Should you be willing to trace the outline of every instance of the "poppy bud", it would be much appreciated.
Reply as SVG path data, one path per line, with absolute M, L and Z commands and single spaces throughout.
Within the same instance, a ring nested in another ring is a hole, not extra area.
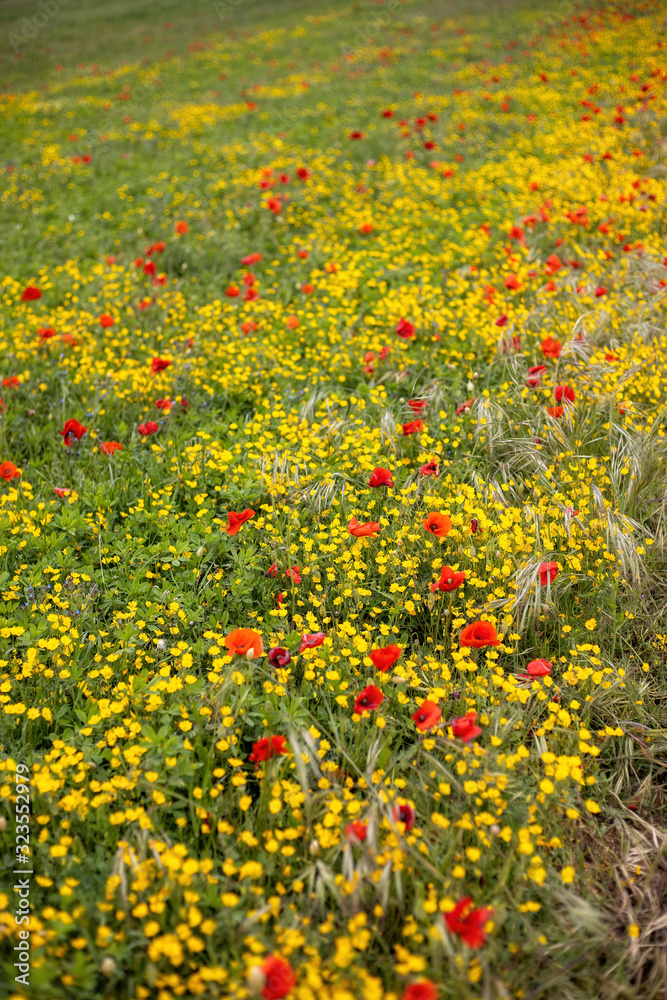
M 468 551 L 468 554 L 471 559 L 475 558 L 476 552 L 475 547 L 471 545 Z
M 202 556 L 206 553 L 206 549 L 203 545 L 198 548 L 196 553 L 199 558 L 204 557 Z
M 472 392 L 474 388 L 474 384 L 473 383 L 470 379 L 467 384 L 467 390 L 468 392 Z
M 501 830 L 500 826 L 495 823 L 490 826 L 489 831 L 493 836 L 497 836 L 500 834 Z
M 471 531 L 474 535 L 477 532 L 479 524 L 479 522 L 477 518 L 473 518 L 472 517 L 470 525 Z
M 102 961 L 100 965 L 100 972 L 104 975 L 109 978 L 113 977 L 116 971 L 116 963 L 111 956 L 106 956 Z
M 0 832 L 4 832 L 7 826 L 7 822 L 6 817 L 2 816 L 0 816 Z
M 407 682 L 407 678 L 401 676 L 397 674 L 391 676 L 391 681 L 396 685 L 403 684 Z
M 318 839 L 313 839 L 309 845 L 309 854 L 312 856 L 316 856 L 320 854 L 320 845 Z
M 248 990 L 254 995 L 260 995 L 266 985 L 267 977 L 260 966 L 255 966 L 248 972 L 247 981 Z

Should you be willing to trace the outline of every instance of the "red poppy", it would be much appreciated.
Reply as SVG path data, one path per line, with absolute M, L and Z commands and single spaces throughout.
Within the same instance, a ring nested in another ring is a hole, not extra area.
M 528 674 L 532 677 L 541 677 L 550 675 L 552 670 L 552 663 L 544 659 L 537 659 L 528 663 L 526 669 Z
M 462 630 L 460 638 L 460 646 L 465 647 L 480 648 L 488 646 L 497 646 L 501 644 L 495 628 L 492 623 L 483 620 L 474 622 L 468 625 Z
M 229 536 L 234 536 L 239 532 L 243 524 L 250 519 L 255 516 L 255 511 L 249 508 L 247 508 L 239 514 L 233 511 L 228 512 L 228 520 L 226 532 Z
M 345 832 L 347 839 L 353 843 L 358 842 L 365 842 L 367 835 L 367 823 L 360 820 L 355 820 L 346 826 Z
M 410 399 L 407 404 L 410 409 L 421 416 L 422 412 L 428 408 L 428 401 L 421 399 Z
M 418 419 L 406 423 L 402 425 L 402 433 L 404 437 L 412 434 L 421 433 L 424 427 L 422 419 Z
M 564 266 L 557 254 L 551 254 L 547 259 L 546 264 L 546 268 L 549 274 L 554 274 Z
M 441 709 L 436 703 L 429 700 L 424 700 L 418 710 L 411 717 L 420 731 L 425 731 L 437 725 L 441 721 L 442 715 Z
M 431 461 L 424 464 L 420 469 L 420 474 L 424 476 L 432 476 L 435 478 L 439 478 L 439 465 L 435 461 Z
M 71 419 L 66 421 L 63 429 L 60 433 L 66 446 L 71 447 L 72 441 L 74 439 L 78 440 L 87 433 L 87 429 L 75 419 Z
M 301 654 L 307 649 L 317 648 L 322 645 L 326 637 L 325 633 L 321 632 L 311 634 L 303 634 L 299 650 Z
M 385 698 L 382 692 L 375 685 L 368 685 L 356 698 L 354 706 L 354 713 L 360 715 L 368 711 L 377 709 Z
M 431 512 L 423 522 L 423 527 L 429 532 L 437 537 L 444 537 L 448 534 L 452 527 L 451 519 L 446 515 L 436 512 Z
M 290 579 L 296 586 L 301 582 L 302 578 L 299 572 L 298 566 L 294 566 L 286 571 L 285 576 Z
M 291 662 L 291 656 L 288 650 L 283 647 L 273 647 L 268 652 L 268 660 L 271 665 L 275 667 L 283 667 Z
M 547 409 L 547 412 L 552 418 L 557 419 L 563 416 L 564 411 L 563 407 L 559 406 L 552 406 Z
M 451 725 L 454 737 L 458 737 L 464 742 L 470 742 L 482 733 L 482 728 L 474 724 L 478 716 L 474 710 L 463 716 L 453 719 Z
M 54 487 L 54 492 L 58 497 L 62 498 L 70 495 L 72 491 L 68 488 L 62 488 Z
M 475 909 L 471 907 L 472 901 L 470 897 L 465 897 L 456 904 L 454 910 L 445 914 L 445 920 L 450 931 L 458 936 L 471 948 L 478 948 L 482 946 L 485 939 L 484 926 L 492 912 L 485 908 Z
M 547 370 L 546 365 L 536 365 L 528 368 L 527 376 L 525 384 L 531 388 L 538 388 L 541 384 L 541 377 Z
M 165 411 L 168 413 L 172 407 L 172 403 L 170 399 L 157 398 L 155 406 L 159 409 Z
M 240 289 L 234 285 L 229 285 L 225 292 L 225 296 L 232 298 L 238 297 L 240 293 Z
M 143 268 L 145 273 L 150 276 L 155 275 L 156 271 L 156 266 L 154 261 L 150 260 L 145 263 Z
M 42 293 L 40 289 L 34 286 L 28 286 L 24 289 L 21 297 L 22 301 L 33 301 L 38 300 L 42 297 Z
M 367 235 L 373 232 L 374 227 L 372 223 L 368 222 L 360 224 L 359 231 L 363 234 Z
M 438 994 L 438 988 L 431 980 L 421 980 L 407 986 L 403 992 L 401 1000 L 437 1000 Z
M 5 377 L 2 382 L 3 387 L 18 387 L 20 384 L 18 377 L 15 375 Z
M 350 133 L 349 138 L 355 140 L 362 139 L 364 136 L 363 132 L 359 131 L 354 131 Z
M 118 442 L 112 441 L 108 441 L 110 442 L 105 442 L 100 445 L 100 452 L 106 455 L 111 456 L 116 452 L 122 450 L 122 445 Z
M 411 806 L 405 804 L 394 806 L 393 815 L 395 820 L 404 824 L 407 832 L 415 825 L 415 813 Z
M 558 574 L 559 570 L 557 563 L 553 562 L 547 562 L 540 565 L 539 570 L 541 585 L 546 586 L 555 580 Z
M 294 315 L 289 315 L 286 320 L 286 326 L 290 329 L 295 329 L 299 327 L 299 321 L 298 317 Z
M 242 259 L 241 264 L 245 266 L 251 266 L 258 262 L 262 260 L 262 254 L 258 252 L 253 252 Z
M 278 574 L 278 570 L 276 562 L 269 567 L 270 568 L 266 571 L 265 576 L 271 578 L 275 578 Z
M 404 339 L 409 339 L 413 337 L 415 329 L 414 325 L 408 320 L 401 318 L 398 323 L 395 331 L 398 336 Z
M 43 342 L 52 338 L 56 336 L 56 331 L 51 328 L 38 328 L 37 333 L 39 336 L 41 341 Z
M 115 321 L 113 317 L 107 314 L 103 314 L 99 317 L 99 321 L 102 328 L 109 328 L 114 325 Z
M 546 358 L 557 359 L 560 355 L 562 348 L 561 342 L 551 337 L 547 337 L 541 344 L 541 350 Z
M 576 397 L 573 389 L 568 385 L 557 385 L 555 388 L 554 395 L 556 400 L 559 404 L 563 402 L 574 403 Z
M 305 294 L 311 294 L 316 287 L 309 283 L 304 283 L 301 287 L 302 292 Z
M 172 360 L 165 359 L 158 357 L 153 357 L 151 365 L 151 372 L 154 374 L 158 373 L 168 368 L 172 364 Z
M 476 397 L 472 397 L 471 399 L 463 403 L 457 408 L 456 412 L 456 416 L 459 416 L 463 413 L 469 411 L 475 401 Z
M 307 180 L 310 175 L 310 173 L 308 169 L 304 167 L 299 167 L 296 172 L 299 179 L 302 180 Z M 299 254 L 300 257 L 303 253 L 305 257 L 306 256 L 305 252 L 301 251 Z
M 245 655 L 252 650 L 254 656 L 261 656 L 263 652 L 263 643 L 261 635 L 252 629 L 248 628 L 234 629 L 224 640 L 224 644 L 232 655 Z
M 189 231 L 189 226 L 186 221 L 177 221 L 175 226 L 175 230 L 177 234 L 187 234 Z
M 372 521 L 360 524 L 354 515 L 348 525 L 348 532 L 355 537 L 375 537 L 381 529 L 380 523 Z
M 159 426 L 156 422 L 152 421 L 147 421 L 144 423 L 139 425 L 137 429 L 139 434 L 144 437 L 149 436 L 155 434 L 159 430 Z
M 1 478 L 8 482 L 15 478 L 19 478 L 21 475 L 21 471 L 11 462 L 7 460 L 0 464 L 0 478 Z
M 505 286 L 508 290 L 518 290 L 520 287 L 520 283 L 518 277 L 514 274 L 509 274 L 505 276 L 504 282 Z
M 495 322 L 495 325 L 499 327 L 505 327 L 508 321 L 508 317 L 506 314 L 502 314 Z
M 286 745 L 286 737 L 280 735 L 275 736 L 264 737 L 254 743 L 253 750 L 248 759 L 256 764 L 263 762 L 275 756 L 283 755 L 287 755 L 289 752 Z
M 462 585 L 465 579 L 466 575 L 465 571 L 457 572 L 453 571 L 450 566 L 443 566 L 440 575 L 440 579 L 430 586 L 431 592 L 435 593 L 438 590 L 445 592 L 452 592 Z
M 605 295 L 607 294 L 607 290 L 604 286 L 600 286 L 595 289 L 595 293 L 594 293 L 596 297 L 600 297 Z
M 369 655 L 371 660 L 376 668 L 384 673 L 399 659 L 402 653 L 402 647 L 391 643 L 390 645 L 372 650 Z
M 376 467 L 372 473 L 369 482 L 369 486 L 374 487 L 386 486 L 393 489 L 394 485 L 392 478 L 392 475 L 390 471 L 382 467 Z

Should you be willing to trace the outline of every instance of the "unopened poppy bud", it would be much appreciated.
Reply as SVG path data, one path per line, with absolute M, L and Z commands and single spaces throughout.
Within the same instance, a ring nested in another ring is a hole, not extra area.
M 509 625 L 505 622 L 503 622 L 500 627 L 500 630 L 503 635 L 506 635 L 509 630 Z
M 471 545 L 468 551 L 469 556 L 470 558 L 474 558 L 476 554 L 475 548 Z
M 110 956 L 106 956 L 102 961 L 100 965 L 100 972 L 104 975 L 109 978 L 113 977 L 117 968 L 115 960 Z
M 397 674 L 393 674 L 391 678 L 392 682 L 397 685 L 399 684 L 403 684 L 407 682 L 407 678 L 401 676 Z
M 247 983 L 249 991 L 255 995 L 260 995 L 266 986 L 267 977 L 260 966 L 254 966 L 249 972 L 247 978 Z
M 474 384 L 470 379 L 467 384 L 467 390 L 468 392 L 472 392 L 474 388 Z
M 4 816 L 0 816 L 0 832 L 4 832 L 7 826 L 7 821 L 5 817 Z
M 313 839 L 309 845 L 309 852 L 311 856 L 315 856 L 319 855 L 321 850 L 319 842 L 317 839 Z
M 197 555 L 200 559 L 206 552 L 206 548 L 202 544 L 197 550 Z
M 159 639 L 156 644 L 158 649 L 163 651 L 166 647 L 166 641 L 163 639 Z
M 499 825 L 494 823 L 490 826 L 489 831 L 490 832 L 492 836 L 499 836 L 501 829 Z

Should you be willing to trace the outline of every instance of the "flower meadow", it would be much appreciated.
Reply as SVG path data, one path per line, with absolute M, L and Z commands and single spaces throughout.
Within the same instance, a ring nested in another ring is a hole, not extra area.
M 1 995 L 46 1000 L 171 1000 L 178 997 L 320 1000 L 516 1000 L 665 997 L 667 974 L 665 775 L 666 526 L 667 262 L 665 199 L 667 12 L 662 3 L 454 5 L 422 1 L 239 9 L 239 26 L 220 4 L 178 32 L 144 4 L 145 57 L 106 62 L 102 36 L 96 62 L 51 61 L 32 87 L 6 59 L 0 69 L 3 161 L 0 165 L 0 375 L 0 833 L 5 871 L 24 853 L 31 863 L 29 985 L 16 983 L 17 901 L 10 873 L 0 887 Z M 15 846 L 16 764 L 30 768 L 29 846 Z

